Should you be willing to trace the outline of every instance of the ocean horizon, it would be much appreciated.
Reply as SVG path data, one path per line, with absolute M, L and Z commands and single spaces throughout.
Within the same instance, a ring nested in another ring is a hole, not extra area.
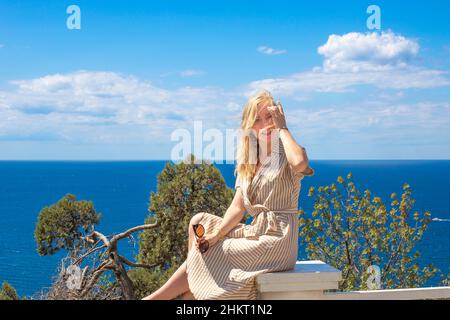
M 98 212 L 102 212 L 102 218 L 96 229 L 107 234 L 116 233 L 142 223 L 148 214 L 147 210 L 150 193 L 156 191 L 157 177 L 169 160 L 0 160 L 0 282 L 8 281 L 15 287 L 20 295 L 31 295 L 51 285 L 52 277 L 56 275 L 59 260 L 66 254 L 62 253 L 42 257 L 37 254 L 34 238 L 34 229 L 40 209 L 55 203 L 67 193 L 72 193 L 80 200 L 92 200 Z M 315 176 L 303 178 L 299 206 L 311 213 L 312 201 L 307 195 L 309 187 L 329 184 L 335 182 L 338 176 L 346 176 L 349 172 L 353 172 L 353 179 L 359 190 L 371 189 L 373 195 L 380 196 L 388 206 L 390 194 L 394 192 L 401 196 L 403 184 L 408 183 L 412 189 L 412 196 L 416 200 L 413 211 L 430 211 L 432 220 L 424 237 L 417 247 L 422 254 L 419 260 L 422 268 L 430 262 L 439 268 L 444 274 L 450 273 L 450 212 L 449 208 L 450 160 L 311 160 L 310 165 L 315 169 Z M 234 164 L 218 163 L 213 162 L 222 174 L 228 187 L 234 188 Z M 137 243 L 121 243 L 120 249 L 129 258 L 133 259 L 138 252 Z M 306 259 L 304 248 L 299 246 L 298 260 Z M 429 281 L 430 286 L 438 284 L 438 278 Z

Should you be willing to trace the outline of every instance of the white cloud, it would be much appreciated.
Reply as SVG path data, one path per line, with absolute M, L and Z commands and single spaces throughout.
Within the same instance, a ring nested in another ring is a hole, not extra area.
M 356 86 L 361 85 L 369 85 L 380 88 L 389 89 L 411 89 L 416 88 L 421 89 L 441 87 L 450 85 L 450 82 L 446 75 L 449 73 L 438 70 L 432 70 L 413 67 L 402 67 L 391 71 L 383 70 L 376 71 L 352 72 L 348 71 L 332 72 L 326 71 L 319 69 L 297 73 L 286 77 L 259 80 L 249 83 L 248 88 L 247 97 L 262 88 L 272 91 L 273 93 L 292 97 L 297 97 L 306 92 L 346 92 L 353 91 Z
M 213 97 L 219 96 L 223 93 L 222 89 L 210 87 L 200 88 L 184 87 L 174 90 L 168 90 L 157 87 L 146 81 L 141 80 L 135 77 L 112 72 L 98 72 L 78 71 L 73 73 L 49 75 L 31 80 L 18 80 L 9 82 L 16 86 L 16 90 L 8 92 L 0 92 L 0 97 L 5 103 L 13 106 L 18 109 L 30 112 L 38 112 L 42 109 L 47 109 L 48 112 L 58 111 L 94 114 L 111 114 L 116 115 L 128 108 L 141 108 L 149 112 L 172 112 L 181 115 L 185 112 L 184 108 L 188 104 L 193 109 L 204 106 Z
M 448 133 L 450 126 L 450 103 L 444 102 L 420 102 L 408 104 L 406 103 L 388 103 L 376 101 L 360 102 L 356 105 L 333 106 L 323 107 L 313 111 L 299 110 L 293 110 L 289 113 L 290 119 L 297 119 L 297 121 L 291 123 L 290 127 L 305 130 L 310 133 L 318 131 L 325 135 L 329 135 L 332 131 L 339 135 L 339 131 L 344 132 L 356 132 L 362 134 L 372 128 L 380 131 L 380 133 L 391 133 L 396 130 L 404 135 L 414 132 L 414 134 L 421 135 L 425 134 L 426 130 L 429 135 L 434 130 L 443 130 Z
M 310 70 L 296 73 L 283 77 L 258 80 L 249 83 L 246 95 L 248 96 L 263 88 L 270 90 L 277 94 L 293 97 L 295 99 L 301 99 L 306 92 L 343 92 L 352 91 L 357 85 L 370 85 L 378 88 L 401 89 L 410 89 L 417 88 L 421 89 L 441 87 L 450 85 L 447 71 L 429 69 L 417 66 L 412 63 L 419 50 L 419 45 L 413 40 L 395 34 L 391 32 L 383 33 L 368 33 L 366 34 L 353 32 L 341 36 L 331 35 L 326 43 L 318 48 L 318 52 L 325 57 L 323 66 L 314 68 Z
M 188 70 L 184 70 L 180 72 L 180 76 L 185 77 L 191 77 L 196 76 L 203 75 L 205 72 L 201 70 L 189 69 Z
M 359 101 L 355 103 L 337 106 L 333 105 L 318 107 L 313 110 L 298 109 L 288 112 L 288 126 L 294 132 L 299 132 L 299 136 L 309 152 L 310 157 L 314 159 L 375 159 L 379 158 L 388 159 L 448 159 L 450 152 L 450 104 L 446 102 L 439 102 L 393 103 Z
M 348 33 L 344 35 L 330 35 L 327 42 L 318 48 L 318 53 L 325 57 L 323 68 L 328 71 L 337 70 L 343 70 L 356 72 L 362 70 L 377 70 L 401 66 L 405 66 L 409 62 L 416 57 L 419 51 L 419 46 L 417 42 L 389 31 L 380 33 L 373 32 L 364 34 L 355 32 Z
M 278 55 L 287 53 L 287 50 L 283 49 L 275 49 L 270 47 L 264 46 L 259 46 L 257 49 L 257 51 L 263 54 L 270 55 Z
M 298 132 L 303 142 L 307 147 L 312 158 L 345 159 L 364 159 L 373 158 L 396 159 L 413 158 L 417 159 L 438 158 L 448 158 L 450 154 L 450 104 L 434 102 L 400 103 L 391 104 L 379 103 L 367 103 L 361 101 L 357 103 L 340 106 L 329 106 L 319 107 L 314 110 L 293 110 L 288 113 L 288 126 L 294 132 Z
M 229 112 L 230 93 L 218 87 L 182 87 L 172 90 L 168 90 L 154 86 L 148 81 L 141 80 L 135 77 L 112 72 L 100 72 L 78 71 L 72 73 L 51 75 L 29 80 L 15 80 L 10 83 L 16 87 L 12 90 L 0 92 L 0 119 L 8 121 L 2 121 L 0 127 L 0 135 L 11 135 L 27 136 L 29 132 L 56 132 L 56 136 L 62 137 L 69 136 L 82 140 L 103 137 L 110 137 L 112 142 L 122 140 L 122 136 L 133 136 L 133 132 L 146 132 L 142 139 L 167 138 L 172 130 L 179 128 L 192 129 L 192 120 L 203 120 L 208 125 L 222 127 L 235 127 L 237 111 L 233 116 Z M 134 126 L 131 131 L 127 131 L 126 126 Z M 27 129 L 19 133 L 25 123 Z M 97 136 L 92 134 L 98 132 Z

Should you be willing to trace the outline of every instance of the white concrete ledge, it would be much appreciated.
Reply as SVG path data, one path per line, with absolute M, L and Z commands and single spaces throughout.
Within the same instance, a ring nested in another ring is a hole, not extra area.
M 310 294 L 315 294 L 325 290 L 338 289 L 338 284 L 341 279 L 341 271 L 332 267 L 321 261 L 316 260 L 310 261 L 297 261 L 294 269 L 289 271 L 268 273 L 262 274 L 257 277 L 256 281 L 260 299 L 300 299 L 304 296 L 306 291 Z
M 341 271 L 332 267 L 321 261 L 317 260 L 311 261 L 297 261 L 294 269 L 282 272 L 265 273 L 257 276 L 256 281 L 258 292 L 258 299 L 263 300 L 274 300 L 278 299 L 293 300 L 400 300 L 427 299 L 450 299 L 450 287 L 438 287 L 384 290 L 354 291 L 344 292 L 324 292 L 327 290 L 338 290 L 339 281 L 342 281 Z

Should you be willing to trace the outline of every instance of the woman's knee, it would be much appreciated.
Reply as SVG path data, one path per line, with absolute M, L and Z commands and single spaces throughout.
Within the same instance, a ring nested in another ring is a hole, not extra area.
M 204 216 L 204 212 L 200 212 L 196 214 L 191 218 L 190 223 L 190 225 L 194 225 L 199 223 L 203 217 Z

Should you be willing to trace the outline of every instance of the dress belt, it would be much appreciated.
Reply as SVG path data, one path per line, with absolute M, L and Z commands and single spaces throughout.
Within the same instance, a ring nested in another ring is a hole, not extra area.
M 258 204 L 256 205 L 251 205 L 252 209 L 261 209 L 259 210 L 255 210 L 256 214 L 252 215 L 254 218 L 250 225 L 246 225 L 244 228 L 244 237 L 257 237 L 260 235 L 265 234 L 270 230 L 277 231 L 277 223 L 276 214 L 297 214 L 298 210 L 296 209 L 290 209 L 272 210 L 263 205 Z M 257 216 L 262 214 L 263 216 L 262 218 Z

